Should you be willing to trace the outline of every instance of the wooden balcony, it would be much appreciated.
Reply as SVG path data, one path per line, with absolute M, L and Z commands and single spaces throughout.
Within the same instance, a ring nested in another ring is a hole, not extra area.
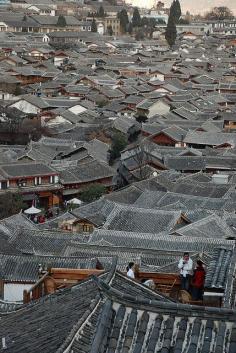
M 25 290 L 23 294 L 23 302 L 27 303 L 49 294 L 53 294 L 57 290 L 75 285 L 92 275 L 96 275 L 97 276 L 105 272 L 104 270 L 92 269 L 75 269 L 51 268 L 34 284 L 30 290 Z M 155 291 L 176 300 L 186 304 L 191 304 L 195 305 L 220 307 L 224 291 L 222 289 L 221 293 L 217 293 L 213 290 L 208 289 L 207 294 L 212 293 L 212 298 L 201 301 L 192 301 L 190 293 L 181 290 L 179 274 L 173 273 L 143 272 L 139 272 L 136 277 L 135 281 L 140 284 L 145 280 L 152 280 L 155 284 Z

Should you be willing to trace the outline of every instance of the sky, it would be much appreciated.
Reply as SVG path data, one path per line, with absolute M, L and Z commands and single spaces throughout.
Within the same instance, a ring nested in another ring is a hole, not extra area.
M 195 14 L 200 13 L 204 13 L 211 9 L 212 7 L 217 6 L 225 6 L 229 7 L 236 15 L 236 0 L 180 0 L 181 6 L 184 13 L 188 10 L 193 13 Z M 133 2 L 131 3 L 135 6 L 146 7 L 151 7 L 157 2 L 154 0 L 130 0 L 126 2 Z M 161 0 L 167 5 L 165 6 L 169 6 L 172 1 L 170 0 Z

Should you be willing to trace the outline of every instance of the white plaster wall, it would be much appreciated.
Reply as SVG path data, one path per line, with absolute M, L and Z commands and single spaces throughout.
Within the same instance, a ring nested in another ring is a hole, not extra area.
M 32 286 L 34 284 L 24 284 L 6 283 L 8 284 L 4 284 L 4 300 L 9 301 L 23 301 L 23 291 L 25 290 L 29 290 Z

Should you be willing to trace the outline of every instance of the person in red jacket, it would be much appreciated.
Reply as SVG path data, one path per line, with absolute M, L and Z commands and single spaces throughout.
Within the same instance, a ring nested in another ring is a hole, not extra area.
M 202 300 L 203 298 L 203 293 L 205 280 L 206 272 L 203 266 L 203 262 L 201 260 L 197 260 L 197 265 L 194 271 L 192 279 L 192 296 L 193 300 Z

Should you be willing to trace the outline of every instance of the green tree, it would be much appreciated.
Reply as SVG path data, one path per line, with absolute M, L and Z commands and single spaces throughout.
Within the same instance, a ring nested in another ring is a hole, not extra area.
M 20 85 L 17 85 L 14 91 L 14 95 L 17 96 L 22 94 L 22 90 Z
M 181 15 L 181 10 L 179 2 L 179 0 L 174 0 L 171 5 L 170 9 L 170 13 L 169 16 L 166 30 L 165 37 L 169 45 L 172 47 L 175 43 L 177 37 L 176 22 L 177 24 L 179 20 Z
M 174 17 L 174 21 L 176 25 L 178 23 L 181 16 L 181 7 L 179 1 L 180 0 L 173 0 L 173 1 L 170 8 L 170 16 Z
M 25 207 L 21 194 L 17 193 L 6 192 L 6 193 L 0 195 L 0 219 L 2 219 L 18 213 Z
M 156 19 L 152 18 L 143 17 L 141 21 L 141 25 L 143 28 L 144 33 L 146 34 L 144 35 L 149 37 L 152 38 L 153 33 L 155 29 L 156 23 Z
M 65 17 L 63 15 L 59 15 L 58 17 L 57 26 L 60 27 L 66 27 L 67 24 L 66 21 Z
M 139 11 L 137 7 L 135 7 L 134 10 L 132 19 L 132 23 L 134 28 L 136 27 L 140 27 L 141 25 L 141 19 Z
M 128 26 L 127 31 L 130 35 L 133 33 L 133 27 L 132 22 L 129 22 Z
M 126 147 L 128 142 L 126 136 L 123 134 L 119 132 L 118 132 L 114 134 L 112 138 L 112 142 L 110 150 L 110 161 L 114 161 L 115 159 L 120 157 L 120 152 Z
M 149 21 L 147 17 L 143 17 L 141 20 L 141 25 L 142 27 L 147 26 L 148 26 Z
M 97 27 L 96 20 L 93 18 L 91 25 L 91 32 L 95 32 L 93 33 L 97 32 Z
M 96 101 L 96 106 L 97 104 L 98 108 L 102 108 L 106 106 L 108 104 L 108 100 L 104 99 L 99 99 Z
M 126 9 L 122 9 L 118 14 L 119 15 L 117 15 L 120 20 L 121 31 L 124 33 L 126 33 L 128 28 L 129 20 L 128 15 Z
M 105 186 L 101 184 L 96 183 L 94 184 L 93 184 L 84 189 L 80 194 L 80 199 L 84 202 L 90 202 L 94 201 L 98 199 L 104 194 L 106 193 L 106 188 Z
M 179 0 L 175 0 L 174 3 L 174 15 L 176 23 L 176 25 L 179 21 L 182 13 L 180 4 Z
M 108 35 L 112 36 L 113 34 L 113 30 L 111 25 L 110 24 L 107 28 L 107 31 Z
M 143 115 L 137 114 L 135 118 L 137 122 L 142 123 L 140 124 L 147 122 L 148 119 L 146 115 L 144 113 Z
M 175 43 L 177 37 L 177 33 L 175 21 L 174 17 L 170 15 L 168 21 L 167 27 L 166 29 L 165 38 L 167 41 L 170 47 L 172 47 Z
M 140 28 L 140 31 L 139 29 L 135 35 L 135 39 L 138 41 L 145 39 L 144 38 L 144 33 Z
M 105 17 L 105 12 L 103 6 L 100 6 L 98 11 L 97 16 L 101 18 Z

